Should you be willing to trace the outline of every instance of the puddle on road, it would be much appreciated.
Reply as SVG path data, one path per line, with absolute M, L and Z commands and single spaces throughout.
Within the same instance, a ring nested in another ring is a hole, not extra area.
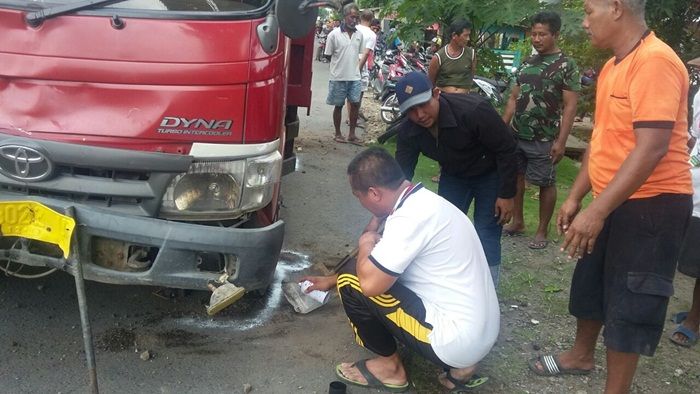
M 259 327 L 271 320 L 287 302 L 282 292 L 281 282 L 311 266 L 309 256 L 290 251 L 282 251 L 276 270 L 274 278 L 267 293 L 262 297 L 256 297 L 250 294 L 213 317 L 209 317 L 205 315 L 175 318 L 171 320 L 177 325 L 187 326 L 205 329 L 219 328 L 243 331 Z

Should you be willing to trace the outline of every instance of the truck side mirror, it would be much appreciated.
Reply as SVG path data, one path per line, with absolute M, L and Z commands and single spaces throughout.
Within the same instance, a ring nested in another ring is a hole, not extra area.
M 315 25 L 318 15 L 318 7 L 330 7 L 339 10 L 342 6 L 342 0 L 319 1 L 309 0 L 277 0 L 276 5 L 276 11 L 279 27 L 285 35 L 293 39 L 305 37 Z

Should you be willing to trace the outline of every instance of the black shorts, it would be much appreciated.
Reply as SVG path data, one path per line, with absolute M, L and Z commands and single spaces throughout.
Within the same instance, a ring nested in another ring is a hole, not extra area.
M 691 217 L 687 227 L 680 253 L 678 264 L 678 271 L 693 278 L 700 278 L 700 217 Z M 695 242 L 699 242 L 696 246 Z
M 603 333 L 606 347 L 619 352 L 635 353 L 650 356 L 654 354 L 662 333 L 669 298 L 673 293 L 673 279 L 684 233 L 692 208 L 692 199 L 690 195 L 672 194 L 663 194 L 654 197 L 628 200 L 609 215 L 598 238 L 593 252 L 578 261 L 572 279 L 569 308 L 571 314 L 580 319 L 603 321 L 605 327 Z

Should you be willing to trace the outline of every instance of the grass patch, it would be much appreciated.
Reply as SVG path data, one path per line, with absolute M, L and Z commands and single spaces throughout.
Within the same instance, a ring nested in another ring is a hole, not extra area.
M 581 164 L 565 156 L 557 167 L 557 202 L 552 220 L 550 223 L 550 235 L 556 234 L 556 215 L 559 208 L 566 198 L 579 171 Z M 526 235 L 534 235 L 539 218 L 539 187 L 530 185 L 526 185 L 524 200 L 524 219 L 527 226 Z M 425 187 L 437 193 L 437 183 L 431 181 L 431 178 L 439 173 L 439 165 L 434 161 L 422 155 L 420 155 L 415 171 L 413 182 L 422 182 Z M 381 146 L 393 154 L 395 153 L 396 145 L 394 137 Z M 583 207 L 587 206 L 592 199 L 589 193 L 583 200 Z M 471 209 L 468 216 L 473 217 Z

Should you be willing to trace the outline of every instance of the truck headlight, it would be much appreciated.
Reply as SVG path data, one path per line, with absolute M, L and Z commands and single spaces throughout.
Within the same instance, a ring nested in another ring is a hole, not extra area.
M 281 168 L 281 155 L 276 151 L 268 155 L 232 161 L 201 161 L 193 163 L 187 172 L 176 176 L 169 185 L 163 198 L 161 209 L 161 216 L 169 219 L 198 220 L 236 218 L 244 213 L 262 208 L 270 202 L 274 184 L 279 181 Z
M 276 151 L 268 155 L 248 159 L 246 174 L 245 184 L 241 206 L 241 210 L 254 210 L 265 206 L 272 200 L 273 184 L 280 180 L 282 155 Z

